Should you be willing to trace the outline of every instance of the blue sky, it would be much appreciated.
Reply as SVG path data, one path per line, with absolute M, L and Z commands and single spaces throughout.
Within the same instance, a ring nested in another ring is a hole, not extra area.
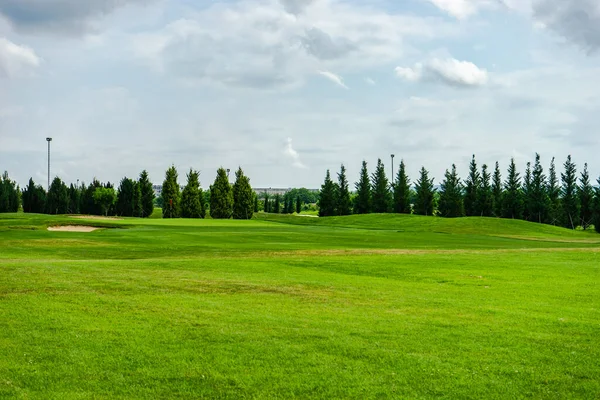
M 43 184 L 46 174 L 46 136 L 52 136 L 53 173 L 68 182 L 98 180 L 114 182 L 147 169 L 157 184 L 170 164 L 177 165 L 182 182 L 189 167 L 200 170 L 204 188 L 213 181 L 217 167 L 245 169 L 255 187 L 319 187 L 327 169 L 338 171 L 340 163 L 346 164 L 351 182 L 356 180 L 362 159 L 372 167 L 380 157 L 390 172 L 389 154 L 405 160 L 412 179 L 423 164 L 439 182 L 454 162 L 463 176 L 473 153 L 481 164 L 500 162 L 503 172 L 513 156 L 522 170 L 538 151 L 546 167 L 554 156 L 560 165 L 569 153 L 579 165 L 588 162 L 593 176 L 600 174 L 599 142 L 597 116 L 600 109 L 600 4 L 592 0 L 309 0 L 85 0 L 0 0 L 0 167 L 23 185 L 31 177 Z

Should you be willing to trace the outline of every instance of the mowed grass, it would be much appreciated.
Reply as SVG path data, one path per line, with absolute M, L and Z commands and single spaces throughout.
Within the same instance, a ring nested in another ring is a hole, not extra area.
M 255 221 L 181 220 L 103 220 L 14 215 L 0 215 L 0 398 L 68 399 L 73 398 L 493 398 L 600 398 L 600 235 L 514 221 L 479 218 L 454 220 L 408 216 L 359 216 L 325 219 L 260 214 Z M 92 233 L 47 232 L 47 226 L 77 224 L 109 227 Z

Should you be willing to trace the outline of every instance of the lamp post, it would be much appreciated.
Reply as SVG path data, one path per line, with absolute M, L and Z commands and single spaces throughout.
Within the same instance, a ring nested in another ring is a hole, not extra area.
M 391 165 L 392 171 L 391 180 L 392 186 L 394 183 L 394 160 L 395 154 L 391 154 Z
M 46 140 L 48 144 L 48 169 L 47 174 L 48 172 L 47 183 L 47 189 L 49 193 L 50 181 L 50 144 L 52 140 L 52 138 L 51 137 L 47 137 Z

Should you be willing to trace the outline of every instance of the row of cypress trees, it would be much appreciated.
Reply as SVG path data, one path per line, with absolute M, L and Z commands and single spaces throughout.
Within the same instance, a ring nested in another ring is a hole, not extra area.
M 580 226 L 585 230 L 593 224 L 600 233 L 600 177 L 596 189 L 592 185 L 586 163 L 578 178 L 576 165 L 569 155 L 563 166 L 564 170 L 559 178 L 553 158 L 546 176 L 538 153 L 534 163 L 528 163 L 523 177 L 518 171 L 513 158 L 510 163 L 504 181 L 497 161 L 493 172 L 484 164 L 479 168 L 474 155 L 471 161 L 468 176 L 463 182 L 458 175 L 455 164 L 446 173 L 438 189 L 423 166 L 413 187 L 408 177 L 405 164 L 401 162 L 394 184 L 390 185 L 385 173 L 384 165 L 379 159 L 374 174 L 368 175 L 367 162 L 363 161 L 359 179 L 355 184 L 356 192 L 351 195 L 343 164 L 338 175 L 337 182 L 333 182 L 329 170 L 321 188 L 318 213 L 323 216 L 375 213 L 412 213 L 422 215 L 438 215 L 444 217 L 478 216 L 521 219 L 534 222 L 557 225 L 572 229 Z
M 252 219 L 255 207 L 255 195 L 250 185 L 250 180 L 239 167 L 235 174 L 236 178 L 235 183 L 231 185 L 225 169 L 219 167 L 214 183 L 210 187 L 210 195 L 209 208 L 211 218 L 216 219 Z M 178 173 L 175 167 L 171 166 L 166 172 L 161 194 L 163 202 L 163 218 L 206 218 L 206 205 L 203 192 L 200 187 L 199 172 L 192 169 L 187 173 L 187 184 L 181 192 L 178 182 Z

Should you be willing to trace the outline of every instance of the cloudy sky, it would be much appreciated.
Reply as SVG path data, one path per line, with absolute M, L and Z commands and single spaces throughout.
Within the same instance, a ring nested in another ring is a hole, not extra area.
M 232 169 L 241 164 L 256 187 L 319 187 L 327 169 L 337 170 L 342 162 L 347 166 L 351 181 L 355 181 L 363 158 L 373 167 L 380 156 L 390 172 L 390 153 L 405 160 L 412 179 L 423 164 L 438 181 L 453 162 L 465 176 L 471 154 L 475 153 L 480 163 L 500 162 L 504 171 L 510 157 L 515 157 L 521 169 L 539 151 L 546 166 L 554 155 L 561 164 L 569 153 L 579 165 L 589 161 L 592 175 L 600 174 L 598 116 L 600 109 L 600 2 L 593 0 L 0 0 L 0 166 L 22 185 L 31 177 L 43 184 L 46 174 L 46 136 L 52 136 L 53 175 L 59 174 L 66 182 L 99 180 L 117 181 L 147 168 L 155 182 L 162 181 L 165 169 L 172 164 L 179 168 L 181 181 L 189 167 L 200 170 L 203 187 L 211 183 L 219 166 Z

